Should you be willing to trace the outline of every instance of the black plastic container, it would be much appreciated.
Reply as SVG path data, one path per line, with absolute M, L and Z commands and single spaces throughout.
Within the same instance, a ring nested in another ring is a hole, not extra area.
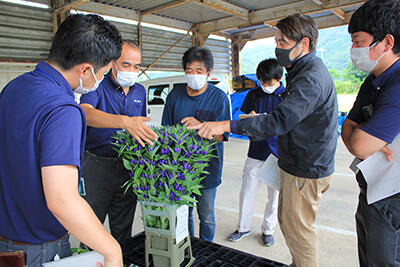
M 191 237 L 191 244 L 193 255 L 196 259 L 192 266 L 195 267 L 284 267 L 288 267 L 288 265 L 263 258 L 237 250 L 230 248 L 194 237 Z M 141 267 L 145 265 L 145 234 L 142 232 L 129 239 L 125 240 L 122 245 L 122 248 L 125 264 L 134 264 Z M 152 267 L 152 263 L 150 259 L 150 264 Z M 186 263 L 183 261 L 182 266 Z

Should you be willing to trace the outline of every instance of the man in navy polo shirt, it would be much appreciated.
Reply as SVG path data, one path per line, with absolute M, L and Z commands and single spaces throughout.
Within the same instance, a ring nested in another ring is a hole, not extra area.
M 354 105 L 343 124 L 341 136 L 348 150 L 356 157 L 362 160 L 367 158 L 375 152 L 380 151 L 384 152 L 390 161 L 393 153 L 385 146 L 391 143 L 400 132 L 400 2 L 396 0 L 381 1 L 377 0 L 370 0 L 361 6 L 353 15 L 350 21 L 348 29 L 352 38 L 351 59 L 356 68 L 370 74 L 365 80 L 361 87 Z M 357 231 L 359 260 L 360 266 L 376 267 L 381 266 L 400 266 L 399 256 L 400 252 L 400 194 L 396 194 L 368 205 L 366 197 L 367 184 L 360 170 L 356 176 L 360 189 L 358 208 L 355 216 Z
M 266 159 L 272 154 L 278 157 L 277 148 L 277 137 L 274 136 L 260 141 L 250 141 L 247 157 L 243 171 L 242 187 L 240 192 L 239 211 L 239 221 L 237 230 L 228 237 L 232 241 L 238 241 L 244 237 L 251 234 L 251 228 L 256 197 L 256 193 L 259 186 L 260 182 L 257 176 Z M 247 95 L 242 105 L 241 110 L 247 114 L 261 114 L 265 113 L 269 114 L 277 108 L 283 98 L 282 95 L 285 89 L 281 81 L 283 73 L 283 68 L 276 59 L 271 59 L 262 60 L 257 67 L 257 77 L 261 84 L 261 87 L 251 90 Z M 278 221 L 277 217 L 278 195 L 279 191 L 267 185 L 267 190 L 268 200 L 265 208 L 263 222 L 261 229 L 262 233 L 262 241 L 265 246 L 271 246 L 275 243 L 273 235 Z
M 117 158 L 117 153 L 113 148 L 111 136 L 119 129 L 126 129 L 142 146 L 144 141 L 152 145 L 151 140 L 157 140 L 157 135 L 144 123 L 152 118 L 146 118 L 146 92 L 144 87 L 136 82 L 141 62 L 141 52 L 136 42 L 132 40 L 123 40 L 121 57 L 112 62 L 112 71 L 107 74 L 97 90 L 81 97 L 80 104 L 86 114 L 88 127 L 82 176 L 85 182 L 86 196 L 83 196 L 93 209 L 100 221 L 103 222 L 108 213 L 111 233 L 120 243 L 125 239 L 131 237 L 131 233 L 137 198 L 133 191 L 129 190 L 124 194 L 125 189 L 121 187 L 129 178 L 129 173 L 124 167 L 121 160 Z
M 211 75 L 214 61 L 211 51 L 208 49 L 196 47 L 192 47 L 185 52 L 182 59 L 183 68 L 185 71 L 187 83 L 183 86 L 174 87 L 167 98 L 162 117 L 162 125 L 168 125 L 183 124 L 187 126 L 195 125 L 205 120 L 214 121 L 226 120 L 231 118 L 230 107 L 230 103 L 226 94 L 220 89 L 207 82 L 208 77 Z M 214 204 L 216 195 L 216 190 L 221 181 L 223 162 L 223 140 L 227 140 L 227 136 L 221 135 L 214 138 L 219 142 L 215 146 L 216 150 L 214 152 L 218 157 L 210 159 L 209 165 L 206 169 L 209 173 L 202 181 L 201 196 L 196 196 L 197 202 L 196 206 L 200 221 L 200 238 L 204 239 L 208 241 L 213 241 L 215 230 Z M 194 236 L 193 208 L 189 208 L 189 231 L 191 236 Z
M 105 266 L 122 267 L 122 253 L 117 241 L 105 230 L 87 203 L 78 193 L 78 178 L 83 157 L 86 128 L 85 113 L 75 102 L 73 92 L 86 93 L 96 89 L 106 71 L 110 68 L 110 62 L 120 57 L 121 45 L 121 37 L 117 28 L 96 15 L 70 15 L 60 26 L 54 38 L 47 61 L 39 63 L 33 71 L 24 74 L 11 81 L 0 94 L 0 196 L 0 252 L 22 250 L 27 253 L 27 267 L 41 267 L 43 263 L 51 261 L 58 256 L 62 258 L 71 255 L 68 231 L 81 241 L 105 256 Z

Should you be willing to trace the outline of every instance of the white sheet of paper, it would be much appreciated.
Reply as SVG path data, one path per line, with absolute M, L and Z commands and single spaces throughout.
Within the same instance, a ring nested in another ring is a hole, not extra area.
M 187 205 L 183 205 L 177 209 L 176 212 L 177 216 L 176 235 L 176 242 L 178 243 L 182 241 L 183 239 L 189 235 L 188 226 L 188 207 Z
M 79 267 L 96 267 L 96 263 L 99 262 L 103 264 L 104 264 L 104 257 L 100 254 L 99 253 L 94 251 L 91 251 L 86 253 L 70 256 L 57 261 L 50 262 L 46 263 L 43 264 L 44 267 L 72 267 L 70 266 Z
M 357 166 L 362 172 L 367 183 L 367 202 L 370 204 L 388 197 L 400 192 L 400 144 L 400 135 L 398 135 L 388 147 L 394 152 L 393 157 L 393 161 L 389 162 L 386 158 L 383 152 L 380 151 L 376 152 L 365 160 L 358 164 Z
M 270 154 L 270 155 L 266 160 L 263 165 L 258 172 L 257 176 L 260 181 L 267 184 L 273 188 L 279 191 L 280 187 L 280 170 L 278 164 L 278 158 L 276 157 L 272 154 Z

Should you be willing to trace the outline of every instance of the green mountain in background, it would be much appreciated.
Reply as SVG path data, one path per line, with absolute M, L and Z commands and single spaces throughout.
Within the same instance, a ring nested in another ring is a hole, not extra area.
M 347 26 L 337 27 L 319 30 L 319 36 L 317 46 L 317 55 L 322 58 L 329 69 L 334 69 L 340 71 L 345 70 L 350 60 L 350 55 L 351 39 L 349 34 L 347 31 Z M 275 58 L 275 43 L 272 37 L 267 39 L 264 39 L 248 42 L 242 50 L 240 54 L 241 68 L 241 74 L 255 73 L 258 63 L 264 59 L 272 57 Z

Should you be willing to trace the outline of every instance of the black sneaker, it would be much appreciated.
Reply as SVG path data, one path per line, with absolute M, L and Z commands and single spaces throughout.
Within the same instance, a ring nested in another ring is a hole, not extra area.
M 235 242 L 233 241 L 238 241 L 242 239 L 242 238 L 251 234 L 251 231 L 243 232 L 239 232 L 237 229 L 236 231 L 232 233 L 229 237 L 229 240 Z
M 264 245 L 268 247 L 274 245 L 275 241 L 273 235 L 268 235 L 262 234 L 262 237 Z

